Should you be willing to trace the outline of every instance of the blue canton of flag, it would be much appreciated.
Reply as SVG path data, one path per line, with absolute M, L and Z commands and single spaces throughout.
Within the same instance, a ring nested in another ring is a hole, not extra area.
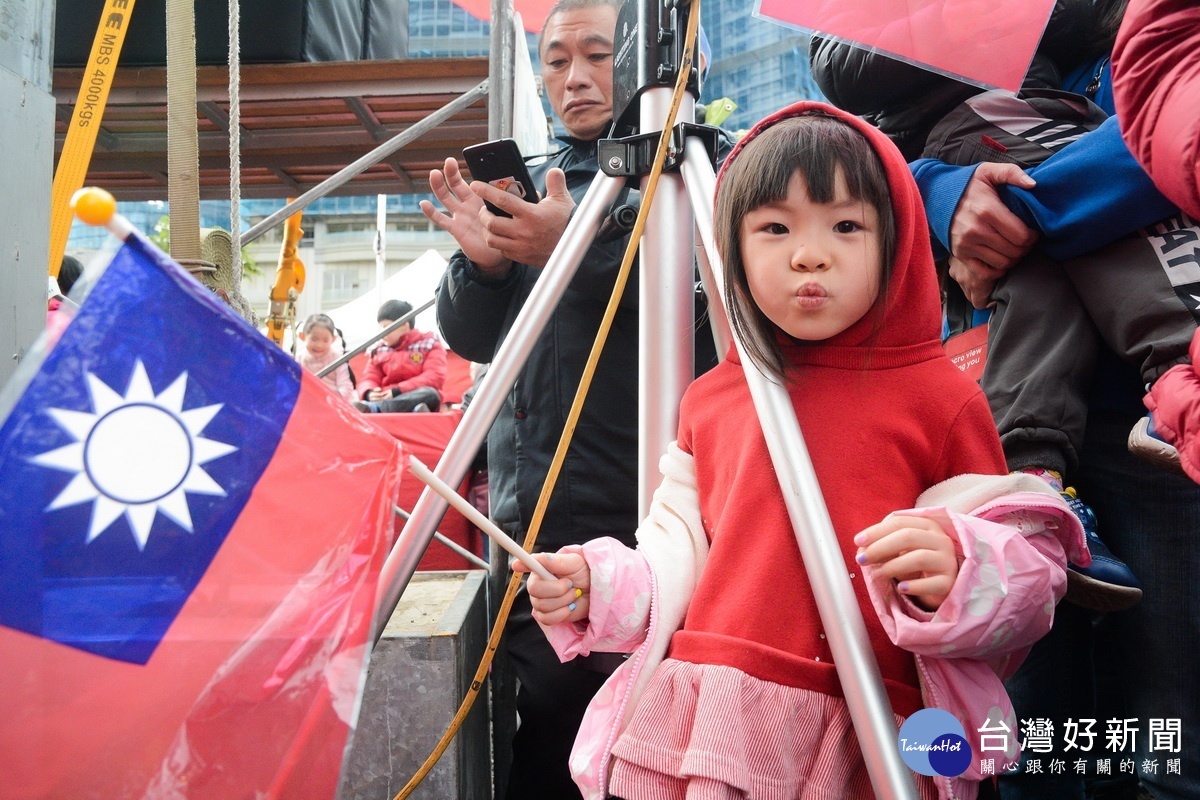
M 300 367 L 139 235 L 132 235 L 107 268 L 0 428 L 0 624 L 99 655 L 142 665 L 148 660 L 206 572 L 275 452 L 300 389 Z

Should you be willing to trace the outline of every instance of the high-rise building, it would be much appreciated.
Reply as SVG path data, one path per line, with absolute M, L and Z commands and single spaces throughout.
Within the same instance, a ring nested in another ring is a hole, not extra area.
M 714 54 L 701 95 L 706 102 L 727 96 L 739 107 L 722 125 L 731 130 L 746 129 L 774 110 L 801 99 L 823 99 L 808 67 L 808 35 L 748 13 L 746 0 L 709 0 L 702 5 L 702 23 Z
M 449 0 L 407 0 L 409 8 L 409 56 L 413 58 L 426 57 L 455 57 L 488 55 L 490 23 L 475 18 Z

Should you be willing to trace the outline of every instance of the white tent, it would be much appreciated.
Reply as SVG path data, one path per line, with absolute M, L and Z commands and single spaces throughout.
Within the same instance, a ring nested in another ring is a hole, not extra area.
M 381 294 L 377 287 L 372 287 L 359 297 L 335 309 L 326 312 L 343 332 L 348 347 L 353 348 L 365 341 L 380 330 L 376 316 L 380 303 L 379 298 L 405 300 L 416 309 L 433 297 L 448 263 L 437 251 L 430 249 L 392 276 L 384 281 Z M 437 333 L 435 306 L 431 307 L 417 316 L 415 327 L 423 331 Z
M 513 91 L 513 137 L 517 142 L 521 152 L 526 156 L 545 153 L 551 148 L 550 138 L 552 134 L 538 89 L 538 79 L 534 73 L 528 48 L 519 45 L 515 49 Z M 513 16 L 513 35 L 516 42 L 524 43 L 525 33 L 520 14 L 516 12 Z M 529 163 L 539 163 L 546 159 L 540 158 Z

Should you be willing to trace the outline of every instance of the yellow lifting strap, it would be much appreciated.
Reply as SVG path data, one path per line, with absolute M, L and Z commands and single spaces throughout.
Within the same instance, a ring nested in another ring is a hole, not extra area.
M 69 199 L 83 186 L 92 155 L 135 0 L 107 0 L 98 26 L 53 181 L 51 207 L 51 231 L 48 272 L 50 276 L 57 278 L 73 219 Z

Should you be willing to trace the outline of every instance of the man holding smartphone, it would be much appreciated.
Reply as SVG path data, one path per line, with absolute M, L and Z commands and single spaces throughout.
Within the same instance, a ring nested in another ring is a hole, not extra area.
M 609 129 L 612 116 L 613 42 L 620 0 L 560 0 L 550 11 L 538 46 L 549 102 L 566 129 L 565 147 L 530 173 L 541 198 L 521 199 L 481 180 L 468 185 L 452 157 L 429 179 L 444 212 L 423 201 L 426 217 L 453 235 L 462 249 L 452 257 L 438 294 L 438 324 L 452 350 L 473 362 L 491 362 L 597 171 L 596 143 Z M 491 517 L 520 542 L 524 537 L 612 288 L 628 238 L 593 243 L 528 359 L 488 435 Z M 637 523 L 638 317 L 636 271 L 626 289 L 539 535 L 536 549 L 549 551 L 611 535 L 633 546 Z M 560 663 L 532 618 L 527 594 L 519 593 L 508 623 L 508 651 L 520 685 L 517 703 L 520 722 L 515 739 L 507 800 L 581 797 L 568 772 L 568 757 L 587 703 L 620 662 L 607 654 Z M 511 218 L 496 216 L 484 207 L 484 199 L 511 214 Z

